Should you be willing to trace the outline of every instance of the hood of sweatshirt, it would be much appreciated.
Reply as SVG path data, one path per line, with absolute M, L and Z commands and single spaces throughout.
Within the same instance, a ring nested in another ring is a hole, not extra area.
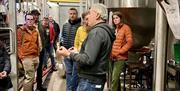
M 111 39 L 112 43 L 115 39 L 115 33 L 114 29 L 113 29 L 106 23 L 102 22 L 97 24 L 93 27 L 91 28 L 94 28 L 99 27 L 104 29 L 109 35 Z

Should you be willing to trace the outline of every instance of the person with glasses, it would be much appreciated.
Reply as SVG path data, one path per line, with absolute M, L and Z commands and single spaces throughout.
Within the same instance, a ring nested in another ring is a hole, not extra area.
M 63 55 L 63 56 L 71 58 L 75 62 L 77 62 L 78 66 L 78 73 L 79 79 L 77 91 L 103 91 L 106 80 L 106 76 L 108 72 L 108 62 L 110 59 L 110 55 L 113 42 L 115 38 L 114 32 L 111 29 L 109 25 L 105 23 L 108 17 L 108 13 L 107 8 L 105 5 L 101 4 L 95 4 L 93 5 L 92 5 L 87 16 L 87 23 L 90 28 L 87 37 L 84 41 L 81 47 L 80 52 L 78 52 L 76 48 L 70 48 L 69 50 L 62 46 L 57 50 L 57 55 Z
M 34 18 L 32 14 L 30 13 L 29 13 L 25 15 L 25 24 L 21 27 L 17 29 L 17 35 L 18 51 L 18 57 L 20 60 L 23 66 L 25 73 L 25 78 L 23 84 L 23 91 L 32 91 L 33 87 L 33 82 L 35 77 L 35 73 L 37 69 L 39 62 L 39 57 L 40 51 L 39 44 L 38 40 L 39 42 L 39 34 L 37 29 L 34 25 Z

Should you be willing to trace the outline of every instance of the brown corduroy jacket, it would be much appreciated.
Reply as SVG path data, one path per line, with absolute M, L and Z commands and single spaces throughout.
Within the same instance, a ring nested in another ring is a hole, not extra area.
M 116 29 L 117 33 L 116 31 L 116 38 L 113 44 L 111 56 L 112 59 L 119 59 L 126 60 L 128 57 L 128 50 L 132 47 L 133 43 L 133 38 L 131 29 L 128 25 L 124 24 L 120 24 Z

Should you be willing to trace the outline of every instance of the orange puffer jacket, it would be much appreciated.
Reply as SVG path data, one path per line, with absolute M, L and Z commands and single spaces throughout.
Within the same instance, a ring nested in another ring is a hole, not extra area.
M 116 34 L 116 38 L 113 44 L 111 56 L 112 59 L 119 59 L 126 60 L 128 57 L 128 50 L 132 47 L 133 43 L 132 33 L 131 29 L 128 25 L 124 24 L 120 24 L 116 29 L 117 30 Z

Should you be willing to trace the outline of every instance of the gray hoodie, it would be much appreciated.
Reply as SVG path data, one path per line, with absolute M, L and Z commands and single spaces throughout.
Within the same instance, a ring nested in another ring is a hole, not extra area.
M 79 67 L 78 71 L 79 73 L 79 77 L 84 78 L 95 80 L 97 79 L 101 79 L 105 80 L 106 79 L 106 75 L 108 68 L 108 64 L 109 58 L 111 51 L 113 42 L 115 38 L 114 32 L 106 23 L 102 22 L 97 24 L 96 24 L 89 32 L 87 37 L 83 43 L 81 48 L 80 53 L 71 53 L 70 56 L 73 59 L 79 64 L 78 67 Z

